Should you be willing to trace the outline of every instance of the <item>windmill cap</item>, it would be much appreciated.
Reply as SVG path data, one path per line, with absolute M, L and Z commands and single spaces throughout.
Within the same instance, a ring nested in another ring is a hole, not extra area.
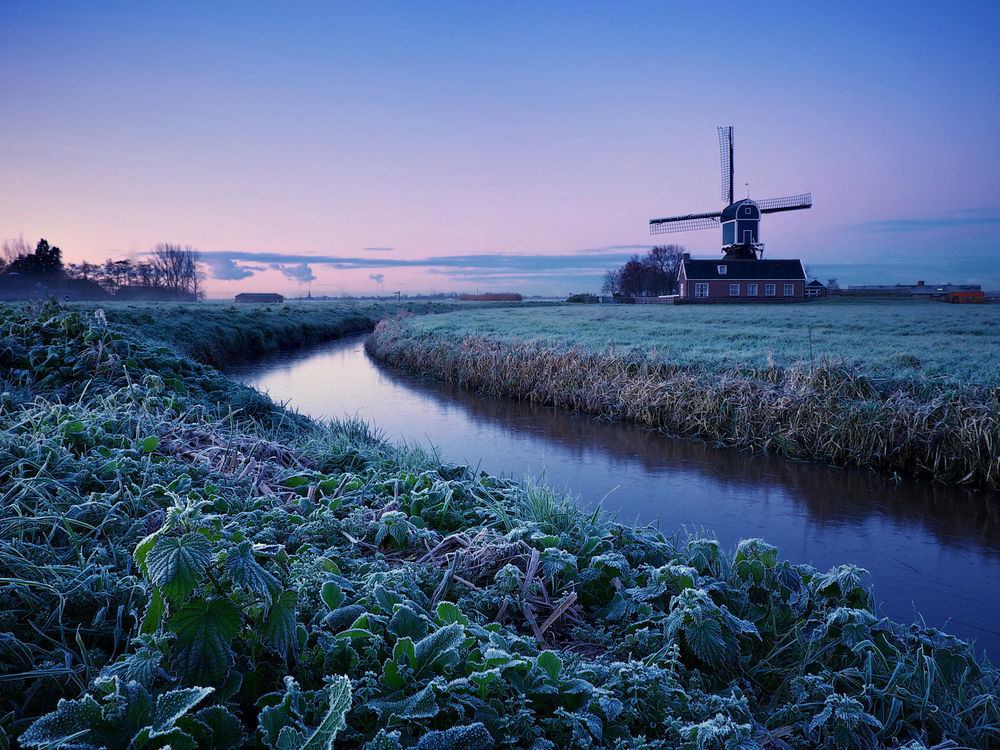
M 723 222 L 739 218 L 756 219 L 760 219 L 760 210 L 756 202 L 751 199 L 747 198 L 735 202 L 723 209 L 721 216 L 721 221 Z M 746 206 L 752 206 L 753 210 L 752 215 L 739 215 L 739 210 Z

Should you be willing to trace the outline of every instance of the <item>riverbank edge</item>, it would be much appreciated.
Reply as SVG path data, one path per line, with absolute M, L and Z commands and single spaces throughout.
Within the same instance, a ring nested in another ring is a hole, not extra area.
M 954 735 L 993 742 L 992 719 L 952 718 L 964 689 L 992 691 L 997 671 L 952 639 L 876 621 L 862 572 L 847 565 L 824 574 L 777 560 L 777 550 L 756 539 L 742 543 L 733 555 L 704 537 L 678 543 L 654 531 L 601 523 L 547 491 L 485 477 L 379 441 L 359 425 L 323 425 L 295 416 L 213 370 L 144 342 L 143 333 L 44 309 L 1 348 L 0 375 L 17 379 L 0 404 L 18 460 L 1 470 L 18 473 L 22 497 L 46 503 L 44 514 L 17 513 L 9 542 L 58 556 L 58 565 L 35 565 L 18 585 L 29 610 L 4 613 L 20 635 L 37 638 L 38 665 L 48 665 L 58 641 L 31 627 L 37 617 L 57 634 L 76 632 L 58 651 L 60 667 L 25 670 L 4 651 L 0 673 L 12 689 L 0 701 L 88 686 L 22 735 L 22 745 L 39 747 L 91 732 L 126 742 L 148 711 L 158 731 L 178 742 L 237 743 L 244 731 L 271 748 L 312 733 L 328 702 L 327 675 L 348 674 L 358 693 L 342 710 L 347 741 L 370 750 L 432 745 L 515 730 L 565 746 L 638 746 L 646 731 L 662 732 L 666 748 L 713 738 L 747 747 L 798 734 L 818 744 L 850 732 L 861 746 L 873 746 L 875 726 L 885 726 L 881 739 Z M 243 690 L 182 656 L 200 645 L 187 628 L 196 603 L 219 631 L 239 628 L 211 652 L 232 670 L 254 655 Z M 193 537 L 188 565 L 210 570 L 180 595 L 181 578 L 149 562 Z M 929 712 L 917 659 L 941 660 L 955 676 L 926 685 L 942 708 Z M 149 697 L 186 701 L 163 725 Z M 413 640 L 425 674 L 416 682 L 406 654 Z M 878 656 L 864 685 L 853 683 L 868 654 Z M 140 624 L 142 636 L 127 647 L 120 627 Z M 608 657 L 586 645 L 603 628 Z M 538 644 L 529 624 L 558 635 Z M 780 697 L 780 726 L 764 726 Z M 262 707 L 259 728 L 240 724 Z M 517 724 L 504 722 L 510 706 L 520 711 Z M 96 579 L 106 584 L 91 591 L 78 582 Z M 853 648 L 860 632 L 876 641 Z M 34 681 L 52 681 L 53 691 L 39 690 Z M 502 602 L 527 597 L 521 610 Z M 55 605 L 68 619 L 51 620 Z M 17 603 L 8 584 L 4 603 Z M 799 628 L 811 628 L 806 648 Z M 478 698 L 491 695 L 499 711 Z M 288 626 L 275 627 L 276 611 Z
M 432 302 L 388 303 L 315 302 L 266 305 L 236 305 L 216 303 L 140 304 L 113 304 L 87 305 L 84 309 L 103 309 L 110 323 L 128 326 L 141 334 L 199 362 L 220 369 L 279 353 L 314 346 L 349 335 L 371 331 L 382 317 L 399 314 L 422 315 L 453 311 L 460 308 L 457 304 Z
M 737 370 L 720 373 L 690 367 L 670 368 L 611 354 L 595 354 L 576 348 L 549 347 L 525 342 L 512 343 L 483 336 L 442 336 L 409 330 L 404 320 L 382 320 L 367 340 L 366 349 L 375 360 L 410 372 L 482 392 L 629 422 L 683 436 L 704 439 L 727 447 L 766 451 L 794 459 L 818 461 L 995 490 L 1000 487 L 1000 402 L 973 399 L 961 393 L 938 394 L 930 398 L 895 387 L 885 392 L 864 377 L 841 366 L 773 369 L 757 377 Z

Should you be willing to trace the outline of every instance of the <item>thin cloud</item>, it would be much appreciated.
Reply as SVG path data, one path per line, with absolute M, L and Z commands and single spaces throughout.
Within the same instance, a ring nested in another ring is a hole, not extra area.
M 609 250 L 595 249 L 564 254 L 535 254 L 527 255 L 498 253 L 434 256 L 418 259 L 386 258 L 366 258 L 347 256 L 311 255 L 300 253 L 276 253 L 241 251 L 214 251 L 202 252 L 203 258 L 222 257 L 235 261 L 270 264 L 275 267 L 293 264 L 321 265 L 343 270 L 378 270 L 395 268 L 488 269 L 536 273 L 544 271 L 591 271 L 596 268 L 604 269 L 620 265 L 628 260 L 635 247 L 621 245 L 621 249 Z M 638 248 L 649 248 L 644 245 Z
M 366 251 L 383 252 L 392 252 L 396 251 L 396 248 L 392 247 L 374 246 L 376 247 L 365 247 L 362 249 Z
M 870 221 L 851 227 L 863 232 L 874 233 L 921 232 L 945 228 L 999 225 L 1000 217 L 994 216 L 984 217 L 973 216 L 960 218 L 901 219 Z
M 380 287 L 383 286 L 385 276 L 381 272 L 377 274 L 369 274 L 369 279 L 375 281 Z

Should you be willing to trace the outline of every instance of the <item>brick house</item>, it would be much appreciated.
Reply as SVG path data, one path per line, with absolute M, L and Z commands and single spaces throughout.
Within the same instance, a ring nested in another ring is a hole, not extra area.
M 685 302 L 755 302 L 759 303 L 804 302 L 806 276 L 800 260 L 724 259 L 718 260 L 693 260 L 685 253 L 678 272 L 679 290 L 679 300 Z

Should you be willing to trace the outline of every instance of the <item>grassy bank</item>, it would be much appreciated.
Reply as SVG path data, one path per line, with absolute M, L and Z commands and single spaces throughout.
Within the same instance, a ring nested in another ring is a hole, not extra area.
M 976 747 L 1000 747 L 1000 674 L 962 643 L 936 632 L 876 618 L 864 572 L 848 565 L 825 572 L 781 561 L 774 547 L 753 539 L 728 552 L 709 538 L 672 538 L 584 514 L 547 490 L 496 479 L 383 444 L 358 422 L 320 425 L 283 411 L 264 397 L 126 327 L 107 324 L 88 310 L 68 312 L 51 307 L 0 310 L 0 746 L 141 748 L 516 747 L 702 748 L 923 747 L 949 740 Z
M 473 307 L 467 304 L 420 302 L 395 304 L 358 301 L 318 302 L 296 302 L 268 305 L 260 304 L 196 303 L 111 303 L 80 305 L 81 310 L 104 309 L 109 322 L 128 326 L 148 337 L 200 362 L 218 367 L 284 350 L 317 344 L 352 333 L 371 330 L 382 317 L 399 312 L 426 314 Z
M 623 419 L 674 433 L 701 437 L 725 445 L 773 451 L 786 456 L 865 466 L 883 471 L 1000 488 L 1000 377 L 1000 322 L 994 312 L 928 303 L 836 303 L 761 309 L 749 306 L 679 307 L 592 306 L 541 310 L 475 311 L 401 320 L 379 326 L 369 343 L 369 352 L 382 361 L 487 392 Z

